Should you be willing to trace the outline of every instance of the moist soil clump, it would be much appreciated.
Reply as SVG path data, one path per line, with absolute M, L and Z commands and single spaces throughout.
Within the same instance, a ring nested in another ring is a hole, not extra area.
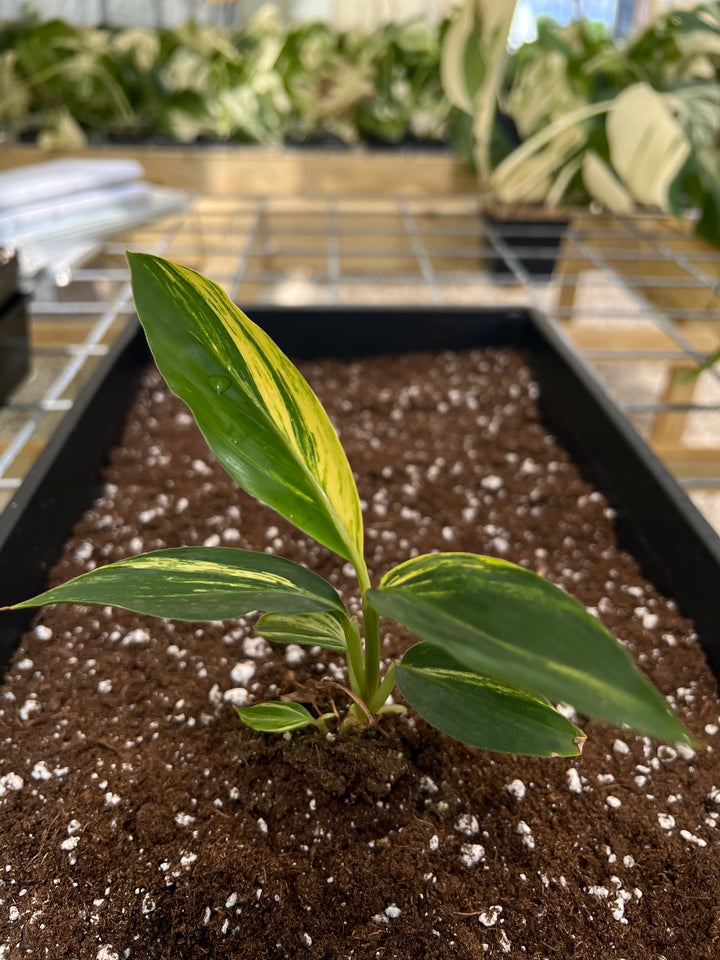
M 198 624 L 149 619 L 111 608 L 56 607 L 42 610 L 13 660 L 0 694 L 0 959 L 217 960 L 472 958 L 715 960 L 720 954 L 718 703 L 716 685 L 689 622 L 644 578 L 638 564 L 617 545 L 610 507 L 539 421 L 536 386 L 521 357 L 509 350 L 489 350 L 348 362 L 321 360 L 300 367 L 336 423 L 358 481 L 366 524 L 366 554 L 373 579 L 413 554 L 441 550 L 485 553 L 526 565 L 573 593 L 613 631 L 707 749 L 676 748 L 578 717 L 589 738 L 580 758 L 541 760 L 491 754 L 451 741 L 411 713 L 329 742 L 316 732 L 278 739 L 242 729 L 233 707 L 290 694 L 319 709 L 347 707 L 343 658 L 314 647 L 272 647 L 254 632 L 254 618 Z M 180 545 L 221 545 L 273 552 L 305 564 L 330 580 L 359 614 L 351 569 L 238 489 L 213 459 L 186 409 L 150 369 L 107 468 L 102 496 L 77 524 L 50 578 L 51 584 L 138 552 Z M 413 640 L 387 622 L 382 633 L 385 666 Z

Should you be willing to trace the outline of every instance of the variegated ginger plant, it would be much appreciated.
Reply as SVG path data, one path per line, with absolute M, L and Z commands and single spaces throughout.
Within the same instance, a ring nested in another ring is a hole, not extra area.
M 116 605 L 139 613 L 182 620 L 223 620 L 265 610 L 256 627 L 269 641 L 318 645 L 347 655 L 349 704 L 347 719 L 363 724 L 396 706 L 387 703 L 396 683 L 407 702 L 435 727 L 467 743 L 496 751 L 543 756 L 578 755 L 585 735 L 549 702 L 566 701 L 583 713 L 669 741 L 687 741 L 689 736 L 663 699 L 602 624 L 562 590 L 528 570 L 502 560 L 465 553 L 439 553 L 415 557 L 390 570 L 373 587 L 364 558 L 361 506 L 351 468 L 327 414 L 305 380 L 276 344 L 236 306 L 216 284 L 189 269 L 153 256 L 129 253 L 136 306 L 157 364 L 171 389 L 187 403 L 216 458 L 238 484 L 354 567 L 362 600 L 364 635 L 333 586 L 312 571 L 281 557 L 236 548 L 186 547 L 160 550 L 98 568 L 11 608 L 57 603 Z M 244 723 L 259 731 L 283 733 L 311 725 L 327 733 L 335 714 L 314 715 L 298 701 L 273 701 L 237 709 Z M 381 676 L 379 619 L 382 614 L 408 627 L 420 640 Z

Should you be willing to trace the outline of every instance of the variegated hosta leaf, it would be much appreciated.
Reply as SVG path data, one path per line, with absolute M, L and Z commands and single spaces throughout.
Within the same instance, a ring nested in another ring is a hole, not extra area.
M 668 194 L 671 186 L 690 153 L 690 145 L 687 135 L 671 111 L 668 96 L 653 89 L 649 84 L 643 82 L 631 85 L 618 95 L 606 119 L 606 129 L 612 164 L 633 196 L 641 203 L 669 210 Z
M 237 712 L 243 722 L 252 729 L 261 732 L 280 734 L 310 726 L 319 726 L 321 721 L 316 718 L 301 704 L 291 702 L 269 701 L 258 705 L 244 708 L 236 707 Z
M 460 665 L 439 648 L 426 643 L 419 643 L 409 649 L 394 674 L 400 691 L 411 706 L 436 728 L 462 742 L 488 750 L 534 756 L 575 756 L 581 752 L 584 734 L 545 700 L 468 670 Z
M 191 270 L 154 256 L 128 253 L 136 307 L 158 367 L 171 389 L 188 404 L 218 461 L 242 487 L 342 557 L 362 567 L 363 532 L 359 500 L 350 466 L 329 418 L 305 380 L 276 344 L 229 299 L 219 286 Z
M 421 638 L 441 648 L 464 667 L 551 700 L 570 703 L 584 714 L 613 723 L 624 724 L 665 741 L 688 741 L 688 734 L 650 682 L 635 668 L 628 655 L 607 630 L 574 599 L 544 579 L 523 568 L 503 561 L 471 554 L 451 553 L 417 557 L 391 570 L 381 580 L 378 589 L 368 591 L 367 598 L 377 611 L 406 625 Z
M 312 645 L 318 645 L 325 648 L 345 652 L 346 648 L 345 634 L 337 616 L 329 612 L 298 614 L 264 614 L 256 625 L 256 632 L 268 640 L 280 643 Z
M 153 552 L 101 567 L 15 605 L 12 609 L 58 603 L 96 604 L 118 606 L 138 613 L 180 620 L 219 620 L 235 618 L 259 609 L 280 613 L 307 613 L 332 610 L 345 617 L 346 613 L 340 597 L 327 581 L 292 561 L 258 552 L 218 547 L 184 547 Z

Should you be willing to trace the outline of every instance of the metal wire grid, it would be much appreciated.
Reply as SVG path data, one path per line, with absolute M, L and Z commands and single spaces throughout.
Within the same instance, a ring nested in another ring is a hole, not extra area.
M 124 253 L 126 246 L 171 256 L 212 276 L 245 307 L 257 303 L 395 303 L 528 305 L 547 313 L 563 330 L 642 435 L 650 441 L 713 524 L 720 529 L 720 376 L 715 368 L 690 381 L 679 378 L 720 341 L 720 252 L 700 245 L 678 225 L 657 217 L 612 219 L 580 215 L 573 217 L 563 235 L 559 259 L 549 280 L 531 272 L 557 254 L 558 228 L 539 223 L 524 228 L 526 248 L 515 246 L 516 227 L 482 222 L 476 196 L 267 196 L 197 194 L 185 211 L 106 242 L 91 263 L 75 271 L 67 287 L 40 287 L 32 304 L 33 374 L 0 411 L 0 510 L 4 507 L 91 370 L 133 310 Z

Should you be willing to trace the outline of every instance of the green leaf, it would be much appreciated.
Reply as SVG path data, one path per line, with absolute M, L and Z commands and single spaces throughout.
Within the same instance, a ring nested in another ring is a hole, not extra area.
M 71 603 L 113 605 L 144 614 L 181 620 L 220 620 L 238 617 L 258 609 L 279 613 L 308 613 L 331 610 L 345 616 L 345 609 L 339 596 L 327 581 L 290 560 L 262 553 L 222 547 L 183 547 L 152 552 L 98 568 L 26 601 L 16 604 L 12 609 L 55 603 Z
M 583 713 L 616 724 L 624 724 L 664 741 L 688 741 L 690 737 L 651 683 L 635 668 L 628 655 L 601 623 L 566 593 L 530 571 L 503 561 L 471 554 L 451 553 L 417 557 L 391 570 L 381 580 L 378 589 L 367 591 L 366 598 L 378 612 L 405 624 L 421 638 L 443 649 L 464 667 L 551 700 L 567 702 Z
M 532 756 L 575 756 L 581 752 L 584 734 L 545 700 L 468 670 L 460 665 L 439 648 L 426 643 L 419 643 L 409 649 L 395 672 L 396 681 L 401 692 L 410 705 L 434 727 L 462 742 L 489 750 Z
M 361 510 L 351 469 L 330 420 L 305 380 L 274 342 L 229 299 L 218 285 L 189 269 L 151 255 L 128 253 L 136 307 L 160 371 L 172 390 L 188 404 L 217 459 L 242 487 L 339 555 L 361 567 L 363 538 Z
M 268 640 L 279 643 L 317 645 L 329 649 L 346 652 L 345 634 L 340 622 L 334 613 L 322 612 L 298 615 L 268 614 L 263 615 L 256 625 L 256 632 Z
M 316 718 L 301 704 L 291 702 L 269 701 L 255 706 L 242 708 L 236 707 L 237 712 L 243 722 L 252 729 L 261 732 L 280 734 L 309 726 L 319 726 L 321 721 Z

